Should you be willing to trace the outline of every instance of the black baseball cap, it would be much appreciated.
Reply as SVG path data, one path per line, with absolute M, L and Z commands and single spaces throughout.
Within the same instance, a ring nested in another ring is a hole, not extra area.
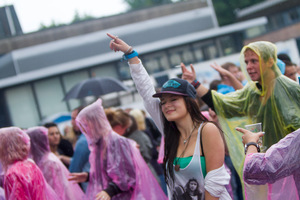
M 164 84 L 161 89 L 161 91 L 153 95 L 153 97 L 161 97 L 163 93 L 164 94 L 173 94 L 177 95 L 186 96 L 194 98 L 196 98 L 196 91 L 193 85 L 188 82 L 188 81 L 178 78 L 173 78 L 164 83 Z

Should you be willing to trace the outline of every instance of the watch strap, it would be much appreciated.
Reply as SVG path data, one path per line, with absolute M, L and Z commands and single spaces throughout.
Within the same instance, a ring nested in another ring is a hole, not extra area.
M 260 152 L 260 148 L 258 144 L 254 142 L 250 142 L 246 144 L 245 145 L 245 154 L 246 154 L 249 146 L 254 145 L 257 149 L 258 152 Z

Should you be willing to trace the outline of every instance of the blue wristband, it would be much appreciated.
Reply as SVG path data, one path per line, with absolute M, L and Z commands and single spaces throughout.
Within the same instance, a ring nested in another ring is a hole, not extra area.
M 134 50 L 129 54 L 125 54 L 122 56 L 122 60 L 129 60 L 130 59 L 138 56 L 138 53 Z

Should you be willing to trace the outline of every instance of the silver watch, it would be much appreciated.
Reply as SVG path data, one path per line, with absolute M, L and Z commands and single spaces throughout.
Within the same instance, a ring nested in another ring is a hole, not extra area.
M 249 146 L 252 145 L 256 146 L 258 152 L 260 152 L 260 148 L 258 144 L 254 142 L 250 142 L 246 144 L 245 143 L 244 151 L 245 149 L 245 154 L 246 154 Z

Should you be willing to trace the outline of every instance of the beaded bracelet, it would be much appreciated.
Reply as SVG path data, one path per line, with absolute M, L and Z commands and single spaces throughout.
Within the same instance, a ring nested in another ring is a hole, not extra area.
M 196 78 L 191 84 L 193 85 L 196 90 L 200 85 L 201 84 Z
M 133 47 L 129 46 L 126 52 L 123 53 L 126 55 L 132 53 Z

